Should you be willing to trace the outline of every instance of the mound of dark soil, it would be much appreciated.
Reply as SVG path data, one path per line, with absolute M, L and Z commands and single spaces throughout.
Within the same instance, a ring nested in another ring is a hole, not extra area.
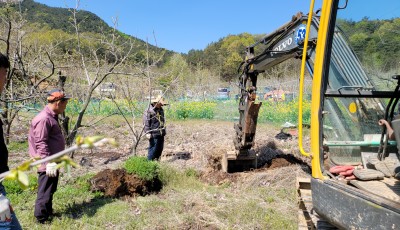
M 307 163 L 291 154 L 279 154 L 274 157 L 274 158 L 270 160 L 265 164 L 265 168 L 271 169 L 283 167 L 286 167 L 293 164 L 297 164 L 303 166 L 304 166 L 310 170 L 310 166 Z
M 110 197 L 116 198 L 126 196 L 144 196 L 156 192 L 160 191 L 162 187 L 161 181 L 157 178 L 151 181 L 147 181 L 139 178 L 138 176 L 133 174 L 129 174 L 123 169 L 117 169 L 115 170 L 107 169 L 100 172 L 91 179 L 91 191 L 93 192 L 98 191 L 103 192 L 105 196 Z
M 199 177 L 202 182 L 212 185 L 220 185 L 225 183 L 236 182 L 237 180 L 237 176 L 236 174 L 232 174 L 217 170 L 210 170 L 208 171 L 202 172 Z
M 283 158 L 275 158 L 277 159 L 272 159 L 270 165 L 267 167 L 270 169 L 285 167 L 286 167 L 292 164 L 293 163 L 291 163 L 285 159 Z

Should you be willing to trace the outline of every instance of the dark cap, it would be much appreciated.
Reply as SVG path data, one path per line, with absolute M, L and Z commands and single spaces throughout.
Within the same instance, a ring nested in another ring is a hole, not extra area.
M 71 97 L 65 94 L 62 90 L 58 89 L 54 89 L 48 92 L 48 96 L 47 98 L 48 102 L 54 102 L 60 100 L 67 100 L 71 98 Z

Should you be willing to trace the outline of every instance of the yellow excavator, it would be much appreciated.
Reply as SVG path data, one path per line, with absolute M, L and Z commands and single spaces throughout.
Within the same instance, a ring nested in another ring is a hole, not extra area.
M 300 13 L 293 17 L 291 21 L 265 37 L 255 44 L 246 48 L 246 57 L 240 67 L 239 85 L 240 89 L 239 112 L 240 116 L 238 124 L 235 124 L 235 151 L 228 153 L 223 157 L 222 166 L 223 170 L 229 172 L 239 167 L 244 170 L 255 166 L 256 155 L 252 148 L 254 144 L 258 114 L 262 103 L 256 101 L 257 89 L 257 75 L 290 58 L 298 58 L 302 60 L 299 93 L 298 139 L 300 152 L 311 159 L 311 169 L 310 188 L 312 196 L 312 207 L 319 217 L 333 226 L 342 229 L 400 229 L 400 164 L 399 160 L 400 140 L 400 119 L 398 102 L 400 97 L 400 75 L 396 74 L 400 69 L 399 65 L 384 71 L 365 64 L 365 59 L 378 57 L 370 57 L 364 53 L 363 59 L 357 57 L 341 27 L 344 22 L 355 22 L 367 19 L 390 20 L 398 25 L 400 5 L 400 1 L 320 0 L 318 6 L 311 0 L 309 13 L 305 15 Z M 304 150 L 302 112 L 304 77 L 307 70 L 312 79 L 310 139 L 309 153 Z M 364 34 L 356 37 L 358 43 L 367 45 L 371 38 Z M 381 26 L 381 30 L 391 30 L 398 34 L 400 29 L 389 25 Z M 398 52 L 392 50 L 386 54 L 391 56 L 387 60 L 399 58 Z M 394 41 L 388 41 L 382 36 L 380 43 L 399 42 L 397 34 Z M 261 51 L 256 47 L 262 47 Z

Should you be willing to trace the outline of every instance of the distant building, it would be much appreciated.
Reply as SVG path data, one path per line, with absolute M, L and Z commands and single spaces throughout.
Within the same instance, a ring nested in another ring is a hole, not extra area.
M 224 88 L 218 88 L 217 91 L 217 99 L 225 100 L 226 99 L 230 99 L 230 89 L 226 87 Z
M 99 88 L 100 94 L 102 96 L 109 98 L 115 98 L 116 95 L 115 95 L 117 87 L 115 83 L 109 82 L 105 82 L 101 84 Z

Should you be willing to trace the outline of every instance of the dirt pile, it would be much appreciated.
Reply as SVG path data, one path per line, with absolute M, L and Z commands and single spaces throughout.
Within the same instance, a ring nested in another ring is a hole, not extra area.
M 278 154 L 274 158 L 270 160 L 266 163 L 265 168 L 272 169 L 290 166 L 290 165 L 295 164 L 297 164 L 303 167 L 307 170 L 311 172 L 310 166 L 307 163 L 291 154 Z
M 106 197 L 111 197 L 115 198 L 127 196 L 144 196 L 156 192 L 160 191 L 162 187 L 161 181 L 157 178 L 151 181 L 142 180 L 136 175 L 132 174 L 128 174 L 125 170 L 121 169 L 111 170 L 112 169 L 107 169 L 102 171 L 97 174 L 90 180 L 92 192 L 98 191 L 103 192 Z
M 207 184 L 214 185 L 223 185 L 221 184 L 236 182 L 238 178 L 238 174 L 230 173 L 223 172 L 223 171 L 216 170 L 214 171 L 206 171 L 201 173 L 200 176 L 200 180 L 205 183 Z

